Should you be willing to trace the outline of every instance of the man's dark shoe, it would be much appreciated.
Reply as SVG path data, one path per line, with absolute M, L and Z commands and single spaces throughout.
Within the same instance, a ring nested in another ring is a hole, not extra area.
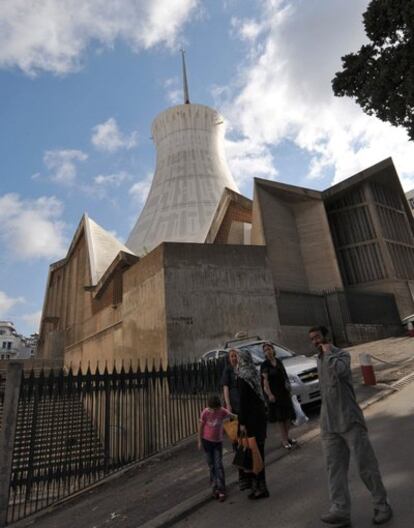
M 350 518 L 340 514 L 338 513 L 330 512 L 326 514 L 321 516 L 321 521 L 325 523 L 329 524 L 336 528 L 343 528 L 350 527 L 351 523 Z
M 390 520 L 393 516 L 393 511 L 391 507 L 392 506 L 387 505 L 387 509 L 383 510 L 374 509 L 374 515 L 372 520 L 373 524 L 378 525 L 384 524 Z

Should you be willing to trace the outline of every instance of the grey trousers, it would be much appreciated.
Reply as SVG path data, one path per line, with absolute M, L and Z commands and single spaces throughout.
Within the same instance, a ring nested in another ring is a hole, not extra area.
M 322 432 L 322 440 L 326 458 L 326 465 L 328 477 L 329 495 L 331 506 L 330 511 L 349 517 L 351 512 L 351 502 L 348 483 L 348 473 L 350 458 L 350 452 L 352 451 L 358 468 L 360 477 L 371 494 L 375 510 L 387 510 L 387 497 L 379 469 L 377 459 L 368 436 L 367 430 L 361 425 L 356 423 L 346 433 L 330 433 Z

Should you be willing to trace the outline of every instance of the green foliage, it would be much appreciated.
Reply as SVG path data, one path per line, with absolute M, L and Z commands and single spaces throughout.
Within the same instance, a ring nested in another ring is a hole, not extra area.
M 372 0 L 363 16 L 364 27 L 370 42 L 362 46 L 357 53 L 351 53 L 342 57 L 343 70 L 337 73 L 332 82 L 333 90 L 336 96 L 352 96 L 365 112 L 391 124 L 405 127 L 411 140 L 414 140 L 414 0 Z

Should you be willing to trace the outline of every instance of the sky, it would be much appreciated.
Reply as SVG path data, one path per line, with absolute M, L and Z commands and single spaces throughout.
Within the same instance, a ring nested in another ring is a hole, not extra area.
M 227 132 L 225 142 L 228 163 L 242 193 L 251 198 L 254 176 L 321 190 L 391 155 L 406 191 L 414 187 L 414 143 L 408 141 L 406 132 L 364 114 L 351 99 L 333 97 L 330 80 L 341 67 L 341 55 L 357 50 L 366 41 L 361 18 L 369 2 L 365 0 L 151 0 L 2 0 L 0 7 L 0 244 L 0 320 L 12 320 L 19 332 L 28 335 L 38 329 L 49 264 L 63 258 L 84 212 L 124 243 L 138 217 L 147 194 L 155 166 L 155 150 L 151 138 L 151 123 L 157 114 L 168 107 L 182 103 L 181 61 L 179 50 L 185 47 L 191 101 L 217 108 L 225 118 Z

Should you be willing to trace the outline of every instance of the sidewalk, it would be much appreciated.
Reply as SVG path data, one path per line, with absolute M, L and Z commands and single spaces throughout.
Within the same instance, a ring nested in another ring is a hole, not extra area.
M 95 528 L 108 527 L 137 528 L 142 525 L 150 526 L 153 519 L 158 519 L 152 526 L 164 526 L 167 519 L 171 521 L 178 512 L 199 507 L 208 500 L 210 495 L 207 485 L 207 472 L 202 454 L 197 451 L 194 439 L 190 439 L 166 452 L 111 478 L 92 489 L 81 494 L 35 518 L 29 518 L 14 525 L 22 528 L 34 524 L 39 528 Z M 383 395 L 385 386 L 369 387 L 362 386 L 358 358 L 359 353 L 365 351 L 393 365 L 374 362 L 378 380 L 388 385 L 414 370 L 414 338 L 392 338 L 350 348 L 358 400 L 362 402 Z M 275 424 L 270 424 L 269 428 L 266 454 L 268 462 L 274 461 L 286 456 L 286 452 L 278 447 L 279 437 Z M 318 434 L 317 411 L 309 411 L 311 423 L 295 430 L 295 437 L 312 438 Z M 224 457 L 229 484 L 235 480 L 235 472 L 231 465 L 232 456 L 230 444 L 226 443 L 227 452 Z
M 232 489 L 226 502 L 222 504 L 212 500 L 202 508 L 175 524 L 173 528 L 206 528 L 224 526 L 236 526 L 240 528 L 271 528 L 329 528 L 320 521 L 320 515 L 328 510 L 329 504 L 324 459 L 319 438 L 314 438 L 299 449 L 267 468 L 267 480 L 271 498 L 253 503 L 246 498 L 246 494 Z M 414 439 L 413 403 L 414 399 L 414 383 L 412 382 L 400 391 L 370 407 L 365 413 L 372 443 L 376 452 L 385 486 L 394 511 L 394 518 L 384 526 L 391 528 L 412 528 L 414 524 L 414 509 L 412 505 L 414 465 L 412 446 Z M 372 526 L 371 521 L 373 510 L 370 496 L 360 479 L 353 461 L 351 459 L 350 474 L 350 488 L 352 503 L 352 528 L 366 528 Z

